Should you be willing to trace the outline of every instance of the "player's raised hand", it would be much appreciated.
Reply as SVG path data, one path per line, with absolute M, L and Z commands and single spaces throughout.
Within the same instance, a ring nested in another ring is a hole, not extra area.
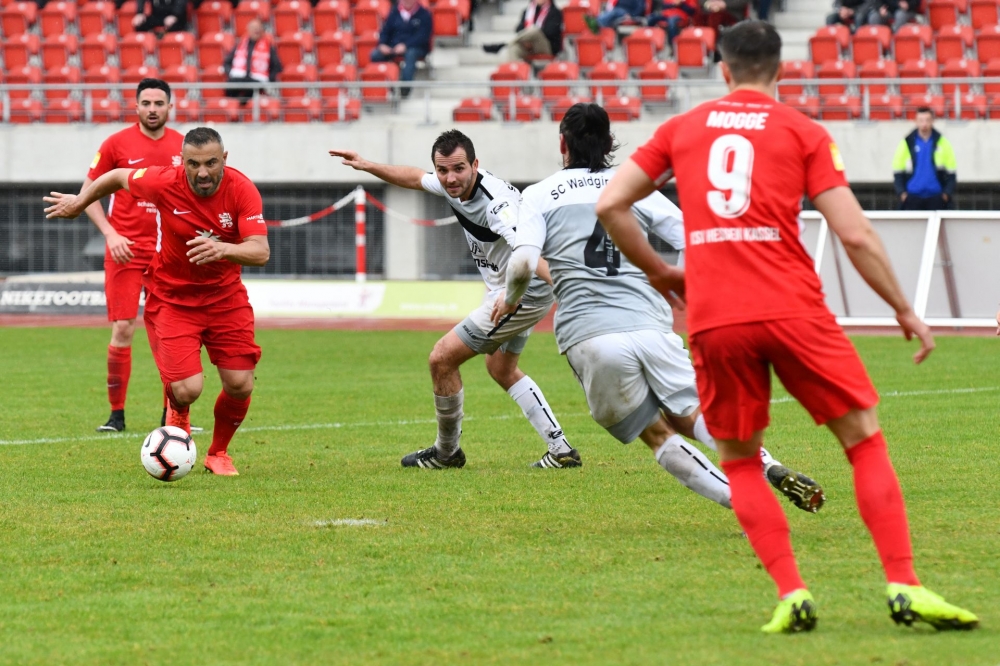
M 199 236 L 185 243 L 192 248 L 186 253 L 191 263 L 198 265 L 202 265 L 221 260 L 225 258 L 224 248 L 227 244 L 219 242 L 212 238 L 204 236 Z
M 53 204 L 43 210 L 46 214 L 46 219 L 60 218 L 71 219 L 78 217 L 83 212 L 85 207 L 81 205 L 78 196 L 74 194 L 67 194 L 56 192 L 50 192 L 49 196 L 43 198 L 44 203 Z
M 501 290 L 497 297 L 494 301 L 491 316 L 491 320 L 493 324 L 499 326 L 502 320 L 507 316 L 517 311 L 519 303 L 512 305 L 507 304 L 505 300 L 506 290 Z
M 342 158 L 342 165 L 349 166 L 357 170 L 364 170 L 367 161 L 360 157 L 360 155 L 355 151 L 334 149 L 329 151 L 330 156 Z
M 129 246 L 133 245 L 133 241 L 116 233 L 112 233 L 105 238 L 106 245 L 110 255 L 115 262 L 121 264 L 127 263 L 135 257 Z
M 921 343 L 920 349 L 914 354 L 914 362 L 918 364 L 925 360 L 935 347 L 934 339 L 929 327 L 914 313 L 912 308 L 896 315 L 897 321 L 903 330 L 904 335 L 907 340 L 911 340 L 915 335 Z

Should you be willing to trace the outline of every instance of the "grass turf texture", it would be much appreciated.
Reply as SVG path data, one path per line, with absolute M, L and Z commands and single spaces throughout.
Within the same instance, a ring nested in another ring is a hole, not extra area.
M 855 340 L 882 393 L 975 388 L 981 392 L 886 396 L 879 410 L 908 502 L 919 572 L 929 587 L 979 614 L 983 628 L 968 634 L 897 628 L 888 617 L 881 568 L 854 506 L 849 467 L 830 436 L 792 402 L 774 404 L 768 445 L 777 457 L 823 481 L 829 502 L 816 517 L 785 503 L 802 569 L 820 606 L 820 627 L 811 635 L 772 638 L 757 633 L 775 604 L 774 589 L 729 512 L 687 491 L 661 470 L 641 442 L 624 448 L 590 421 L 581 391 L 550 335 L 534 335 L 521 364 L 541 386 L 585 464 L 581 470 L 534 470 L 527 467 L 545 451 L 527 421 L 476 359 L 466 366 L 465 470 L 402 470 L 399 457 L 434 441 L 432 401 L 425 360 L 436 334 L 395 332 L 259 331 L 264 354 L 249 416 L 230 449 L 242 476 L 224 479 L 200 473 L 210 435 L 198 436 L 199 465 L 186 479 L 167 485 L 147 477 L 139 462 L 140 437 L 159 423 L 160 391 L 145 339 L 137 334 L 125 436 L 97 436 L 92 430 L 107 417 L 104 373 L 106 330 L 0 329 L 0 441 L 71 438 L 67 441 L 0 446 L 0 662 L 35 664 L 235 663 L 908 664 L 997 664 L 1000 530 L 996 518 L 995 412 L 1000 390 L 993 339 L 945 337 L 924 367 L 912 366 L 912 347 L 893 337 Z M 192 419 L 209 427 L 219 380 L 212 370 Z M 379 523 L 365 526 L 317 526 L 324 521 L 365 518 Z

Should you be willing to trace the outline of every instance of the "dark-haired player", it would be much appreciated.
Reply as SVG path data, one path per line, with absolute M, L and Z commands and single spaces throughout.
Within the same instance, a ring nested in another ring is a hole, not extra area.
M 542 256 L 547 260 L 559 306 L 555 319 L 555 338 L 586 394 L 590 415 L 612 435 L 624 444 L 640 439 L 650 448 L 660 466 L 693 491 L 724 506 L 731 507 L 729 486 L 723 474 L 697 449 L 684 440 L 681 434 L 716 449 L 700 412 L 693 367 L 681 339 L 672 331 L 673 312 L 651 285 L 644 274 L 614 247 L 596 216 L 595 207 L 601 191 L 615 173 L 610 164 L 617 148 L 607 112 L 597 104 L 581 103 L 570 107 L 559 125 L 559 142 L 565 168 L 524 190 L 514 249 L 507 270 L 505 299 L 497 300 L 493 315 L 495 322 L 514 311 Z M 684 227 L 680 210 L 659 192 L 654 192 L 632 206 L 643 227 L 679 250 L 684 250 Z M 818 483 L 783 466 L 761 448 L 764 472 L 771 483 L 802 509 L 815 513 L 825 500 Z
M 930 330 L 914 313 L 900 287 L 881 242 L 849 188 L 837 147 L 823 127 L 775 99 L 782 41 L 773 27 L 762 21 L 746 21 L 730 28 L 720 36 L 721 70 L 731 94 L 669 119 L 619 170 L 598 201 L 597 214 L 617 245 L 666 297 L 678 301 L 686 286 L 690 339 L 701 404 L 731 486 L 733 509 L 758 557 L 777 585 L 780 601 L 764 633 L 811 631 L 817 622 L 816 604 L 798 572 L 785 515 L 761 477 L 759 451 L 769 419 L 771 369 L 818 423 L 827 425 L 842 445 L 853 470 L 858 509 L 874 541 L 885 572 L 891 617 L 898 623 L 927 622 L 939 629 L 975 628 L 978 618 L 922 587 L 916 575 L 903 498 L 876 415 L 878 396 L 858 355 L 826 305 L 812 261 L 799 238 L 798 216 L 803 196 L 808 196 L 843 244 L 854 266 L 868 283 L 893 309 L 906 338 L 918 337 L 921 346 L 914 358 L 919 364 L 935 347 Z M 654 252 L 630 208 L 673 175 L 685 208 L 687 262 L 683 271 L 668 265 Z
M 182 149 L 182 166 L 115 169 L 98 178 L 77 195 L 54 193 L 45 198 L 47 217 L 73 218 L 101 197 L 123 190 L 158 207 L 161 245 L 142 281 L 147 293 L 145 316 L 152 350 L 171 405 L 167 421 L 190 432 L 189 407 L 203 391 L 201 348 L 203 344 L 220 375 L 222 390 L 216 402 L 212 444 L 205 459 L 205 468 L 218 475 L 238 474 L 226 449 L 248 410 L 253 386 L 253 373 L 261 353 L 254 339 L 254 314 L 241 279 L 241 266 L 265 266 L 270 254 L 260 195 L 253 183 L 239 171 L 226 167 L 226 154 L 220 135 L 213 129 L 201 127 L 186 133 Z
M 100 202 L 95 202 L 86 209 L 87 216 L 105 237 L 104 271 L 108 318 L 112 326 L 111 340 L 108 349 L 108 369 L 107 388 L 111 411 L 109 419 L 98 431 L 117 432 L 125 429 L 125 402 L 131 371 L 131 350 L 142 285 L 142 276 L 156 252 L 157 230 L 157 208 L 152 202 L 132 196 L 127 190 L 111 194 L 106 215 Z M 180 165 L 182 135 L 166 126 L 171 107 L 171 91 L 167 82 L 147 77 L 138 84 L 136 92 L 136 107 L 138 123 L 111 135 L 102 144 L 92 162 L 81 191 L 102 175 L 114 169 Z
M 554 299 L 550 285 L 538 278 L 532 280 L 519 311 L 495 327 L 490 320 L 494 300 L 502 297 L 507 264 L 515 237 L 520 194 L 513 186 L 481 169 L 471 140 L 459 131 L 451 130 L 441 134 L 432 146 L 431 155 L 436 173 L 430 174 L 417 167 L 376 164 L 363 159 L 355 151 L 331 150 L 330 155 L 343 158 L 343 164 L 369 173 L 396 186 L 433 193 L 446 199 L 464 230 L 471 252 L 489 291 L 482 305 L 437 342 L 429 358 L 438 427 L 435 445 L 404 456 L 402 466 L 435 469 L 464 466 L 467 457 L 460 447 L 464 394 L 459 368 L 466 361 L 480 354 L 485 355 L 486 367 L 491 376 L 515 401 L 547 446 L 548 452 L 532 466 L 542 468 L 580 467 L 580 454 L 571 447 L 539 387 L 519 369 L 518 362 L 532 329 L 550 310 Z

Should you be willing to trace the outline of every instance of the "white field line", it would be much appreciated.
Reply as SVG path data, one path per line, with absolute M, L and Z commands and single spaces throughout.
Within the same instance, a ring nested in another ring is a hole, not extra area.
M 397 426 L 420 425 L 432 425 L 436 423 L 436 419 L 413 419 L 409 420 L 353 422 L 341 422 L 242 427 L 239 432 L 266 432 L 328 430 L 347 428 L 383 428 Z M 87 436 L 0 440 L 0 446 L 29 445 L 63 443 L 74 443 L 123 439 L 137 439 L 145 437 L 145 433 L 126 433 L 122 434 L 89 435 Z M 1000 387 L 980 387 L 972 388 L 907 391 L 886 391 L 879 394 L 880 398 L 909 397 L 933 395 L 954 395 L 1000 391 Z M 502 421 L 521 417 L 508 414 L 482 417 L 465 416 L 464 421 L 482 420 L 487 421 Z M 793 402 L 794 398 L 787 396 L 770 400 L 773 405 Z M 590 413 L 559 414 L 563 418 L 587 417 Z
M 318 520 L 311 523 L 312 526 L 320 528 L 344 526 L 354 527 L 369 526 L 382 526 L 387 525 L 387 520 L 359 519 L 333 519 L 331 520 Z

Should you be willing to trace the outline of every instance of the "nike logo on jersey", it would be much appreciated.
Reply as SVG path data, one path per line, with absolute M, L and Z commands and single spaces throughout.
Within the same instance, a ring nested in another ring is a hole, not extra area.
M 176 215 L 181 215 L 190 213 L 192 211 L 180 211 L 175 208 L 172 212 Z
M 128 164 L 131 165 L 135 164 L 144 160 L 146 158 L 141 158 L 133 160 L 131 159 L 128 160 Z

